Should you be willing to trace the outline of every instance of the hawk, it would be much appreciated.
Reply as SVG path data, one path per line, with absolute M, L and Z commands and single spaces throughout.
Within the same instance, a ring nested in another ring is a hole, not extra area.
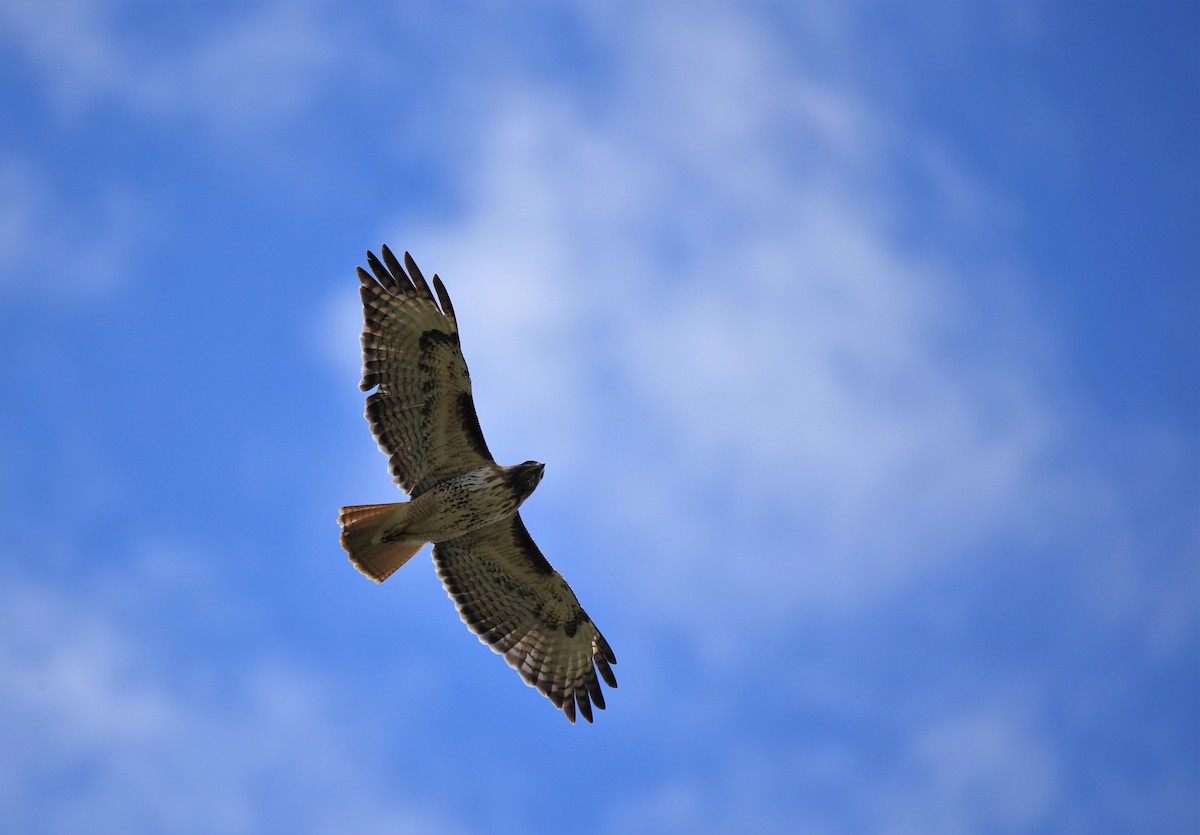
M 604 710 L 605 702 L 596 673 L 615 689 L 615 655 L 562 576 L 547 561 L 525 527 L 517 510 L 540 483 L 545 465 L 531 460 L 515 466 L 498 466 L 487 448 L 474 406 L 470 379 L 461 348 L 454 308 L 439 276 L 431 278 L 437 299 L 409 253 L 404 253 L 404 267 L 385 244 L 381 261 L 368 251 L 369 272 L 357 267 L 364 313 L 362 391 L 375 390 L 367 397 L 365 415 L 380 449 L 387 455 L 393 480 L 411 497 L 408 502 L 343 507 L 340 511 L 341 542 L 355 568 L 378 583 L 384 581 L 428 542 L 441 580 L 467 626 L 574 723 L 577 712 L 592 723 L 592 706 Z

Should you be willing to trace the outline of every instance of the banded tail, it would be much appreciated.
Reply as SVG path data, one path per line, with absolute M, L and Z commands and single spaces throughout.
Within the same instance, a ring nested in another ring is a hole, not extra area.
M 345 507 L 341 508 L 338 521 L 341 527 L 341 543 L 356 568 L 362 573 L 380 584 L 418 552 L 427 540 L 421 539 L 394 538 L 403 531 L 408 503 L 388 503 Z M 385 531 L 392 537 L 391 541 L 383 541 Z

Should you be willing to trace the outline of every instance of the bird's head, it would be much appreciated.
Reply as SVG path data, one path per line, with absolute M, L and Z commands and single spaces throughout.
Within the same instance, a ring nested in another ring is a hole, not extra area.
M 509 469 L 509 479 L 515 491 L 523 498 L 531 494 L 543 477 L 544 469 L 544 464 L 534 461 L 527 461 Z

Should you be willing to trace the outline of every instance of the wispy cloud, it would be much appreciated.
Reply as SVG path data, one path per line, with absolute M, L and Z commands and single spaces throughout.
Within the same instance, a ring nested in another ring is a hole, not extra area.
M 462 168 L 467 210 L 457 221 L 383 236 L 418 249 L 418 260 L 448 277 L 452 293 L 461 294 L 464 337 L 490 434 L 518 451 L 535 447 L 580 490 L 615 513 L 615 538 L 652 544 L 652 565 L 630 552 L 623 570 L 643 579 L 649 605 L 676 615 L 721 590 L 737 589 L 746 613 L 837 608 L 894 591 L 934 566 L 969 553 L 986 535 L 1024 515 L 1055 476 L 1047 461 L 1062 420 L 1047 377 L 989 323 L 996 310 L 979 308 L 957 288 L 966 274 L 985 276 L 1009 269 L 1003 252 L 983 251 L 971 262 L 926 251 L 894 222 L 909 210 L 905 191 L 884 173 L 897 160 L 960 205 L 987 213 L 988 191 L 928 141 L 909 154 L 910 133 L 858 92 L 800 68 L 760 24 L 738 15 L 665 20 L 652 12 L 628 31 L 617 85 L 588 110 L 535 80 L 505 91 L 476 163 Z M 1017 303 L 1005 311 L 1012 329 L 1034 327 Z M 768 544 L 783 539 L 797 544 L 790 554 Z
M 77 2 L 37 3 L 11 0 L 0 5 L 8 47 L 22 53 L 40 72 L 42 81 L 64 117 L 72 119 L 111 102 L 148 117 L 167 120 L 182 119 L 225 136 L 240 136 L 271 128 L 297 115 L 311 101 L 321 80 L 327 77 L 339 51 L 336 19 L 321 19 L 317 7 L 267 5 L 225 9 L 226 25 L 213 28 L 207 16 L 197 18 L 193 36 L 164 40 L 131 37 L 130 9 Z M 182 9 L 177 12 L 184 17 L 199 11 Z
M 105 340 L 105 320 L 53 352 L 19 351 L 57 369 L 101 341 L 104 356 L 75 370 L 88 396 L 64 409 L 55 377 L 5 411 L 0 482 L 18 543 L 37 541 L 37 560 L 11 550 L 0 573 L 0 734 L 0 811 L 21 830 L 74 831 L 100 819 L 147 831 L 408 831 L 535 828 L 589 790 L 607 801 L 579 829 L 617 831 L 1030 829 L 1076 819 L 1102 793 L 1125 821 L 1185 821 L 1196 769 L 1173 735 L 1197 623 L 1196 535 L 1178 509 L 1196 491 L 1194 441 L 1178 427 L 1104 415 L 1077 380 L 1060 325 L 1038 308 L 1045 276 L 1010 245 L 1006 232 L 1037 211 L 1029 195 L 981 171 L 971 145 L 924 122 L 905 92 L 918 46 L 850 6 L 537 5 L 480 17 L 443 7 L 345 16 L 317 6 L 189 6 L 168 20 L 159 7 L 63 5 L 49 27 L 43 5 L 8 3 L 0 11 L 9 58 L 34 88 L 36 126 L 0 162 L 0 264 L 13 276 L 68 238 L 75 262 L 137 262 L 157 198 L 192 211 L 197 190 L 213 204 L 170 231 L 189 263 L 185 281 L 159 282 L 118 325 L 141 330 L 125 345 Z M 357 579 L 336 548 L 335 504 L 397 498 L 362 423 L 353 263 L 335 277 L 277 254 L 302 234 L 408 248 L 455 296 L 484 430 L 501 460 L 546 459 L 549 475 L 526 510 L 531 529 L 613 642 L 625 672 L 603 723 L 560 739 L 509 710 L 538 702 L 462 630 L 427 564 L 344 606 L 329 577 Z M 112 114 L 127 119 L 132 146 L 157 153 L 153 198 L 129 189 L 124 145 L 74 189 L 64 155 L 32 150 L 42 134 L 94 124 Z M 241 144 L 269 152 L 324 208 L 298 207 L 268 189 L 223 190 L 228 158 Z M 966 50 L 957 9 L 937 21 L 930 47 Z M 13 343 L 57 345 L 60 321 L 33 317 Z M 305 338 L 314 342 L 331 377 L 315 384 L 305 359 L 289 352 Z M 390 690 L 372 677 L 382 657 L 437 669 L 403 669 Z M 244 271 L 224 245 L 275 237 Z M 404 701 L 400 720 L 364 715 L 368 697 Z M 516 690 L 486 691 L 504 709 L 483 716 L 477 672 Z M 464 773 L 489 787 L 474 806 L 456 794 Z M 1169 780 L 1132 773 L 1138 756 L 1170 772 Z M 1018 37 L 1039 38 L 1035 13 L 1023 8 Z M 177 402 L 159 414 L 159 381 Z
M 670 831 L 724 832 L 747 827 L 757 832 L 817 831 L 822 832 L 1021 832 L 1034 830 L 1052 818 L 1059 779 L 1059 762 L 1038 725 L 1012 706 L 1020 698 L 969 706 L 948 717 L 916 719 L 910 732 L 898 740 L 894 751 L 887 745 L 867 749 L 828 743 L 819 736 L 764 744 L 745 742 L 697 769 L 701 774 L 690 780 L 668 779 L 654 782 L 616 806 L 606 818 L 604 831 L 639 833 Z
M 71 188 L 60 183 L 36 163 L 14 152 L 0 158 L 0 292 L 53 298 L 58 302 L 71 304 L 89 301 L 120 286 L 132 267 L 138 246 L 153 238 L 157 229 L 143 201 L 128 189 L 116 184 L 67 195 Z
M 177 674 L 163 675 L 171 649 L 147 633 L 131 631 L 126 618 L 108 608 L 105 594 L 85 599 L 9 571 L 0 596 L 0 734 L 6 742 L 1 764 L 0 817 L 8 828 L 34 834 L 117 827 L 127 831 L 256 832 L 288 822 L 288 829 L 299 832 L 455 832 L 457 826 L 422 800 L 379 782 L 380 756 L 348 705 L 359 699 L 306 670 L 268 656 L 232 658 L 219 663 L 204 651 L 173 665 Z M 144 609 L 177 582 L 194 583 L 197 565 L 160 548 L 147 555 L 149 571 L 123 565 L 124 577 L 98 577 L 99 582 L 119 582 L 125 611 Z M 61 802 L 47 805 L 39 800 L 47 790 L 57 792 Z

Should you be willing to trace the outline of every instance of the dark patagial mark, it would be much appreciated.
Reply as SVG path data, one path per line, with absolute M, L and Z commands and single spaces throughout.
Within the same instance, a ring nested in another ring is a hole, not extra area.
M 421 353 L 419 365 L 425 373 L 422 388 L 427 397 L 427 402 L 432 402 L 438 390 L 438 376 L 435 372 L 433 357 L 444 347 L 455 352 L 459 351 L 460 341 L 457 333 L 450 333 L 440 330 L 433 329 L 423 332 L 418 342 Z M 473 450 L 486 459 L 492 460 L 492 456 L 485 441 L 471 395 L 467 390 L 459 393 L 455 404 L 460 422 L 467 441 Z
M 447 359 L 445 352 L 449 352 L 451 358 L 455 355 L 461 356 L 459 338 L 457 334 L 435 329 L 431 329 L 422 333 L 418 341 L 420 352 L 418 367 L 422 373 L 420 385 L 427 401 L 432 401 L 441 394 L 442 380 L 439 365 L 453 365 L 453 359 Z M 481 428 L 478 433 L 482 436 Z
M 462 427 L 468 442 L 475 451 L 485 458 L 491 460 L 492 458 L 484 437 L 473 402 L 472 394 L 462 391 L 458 396 L 458 404 L 459 416 L 462 423 Z
M 531 568 L 539 574 L 552 575 L 554 570 L 531 537 L 519 515 L 513 515 L 512 520 L 512 533 L 516 546 L 529 560 Z

